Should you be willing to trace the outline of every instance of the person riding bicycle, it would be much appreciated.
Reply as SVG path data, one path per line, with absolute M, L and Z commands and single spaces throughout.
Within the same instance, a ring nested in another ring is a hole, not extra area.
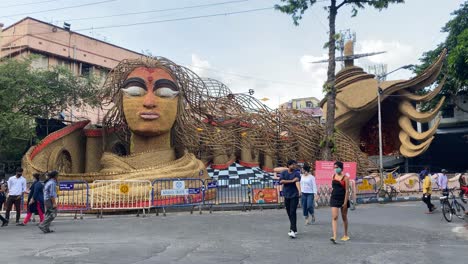
M 460 196 L 461 200 L 465 203 L 467 203 L 467 201 L 464 196 L 468 194 L 468 176 L 467 174 L 463 174 L 459 176 L 460 192 Z

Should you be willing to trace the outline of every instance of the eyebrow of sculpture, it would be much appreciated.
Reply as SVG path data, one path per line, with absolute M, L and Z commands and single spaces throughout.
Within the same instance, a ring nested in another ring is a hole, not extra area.
M 128 79 L 123 83 L 123 87 L 127 87 L 129 84 L 133 84 L 142 88 L 146 89 L 145 81 L 142 79 L 137 77 L 133 77 Z
M 179 91 L 179 89 L 177 85 L 172 81 L 167 79 L 158 79 L 154 84 L 154 89 L 157 89 L 162 87 L 166 87 L 170 88 L 175 91 Z

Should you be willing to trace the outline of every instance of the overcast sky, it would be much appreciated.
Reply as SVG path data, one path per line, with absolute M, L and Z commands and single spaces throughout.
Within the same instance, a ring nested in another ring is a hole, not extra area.
M 62 26 L 64 21 L 69 21 L 73 30 L 138 52 L 147 51 L 154 55 L 163 56 L 191 68 L 201 76 L 219 79 L 226 84 L 235 92 L 244 92 L 254 88 L 256 98 L 269 98 L 267 106 L 274 107 L 293 98 L 313 96 L 323 99 L 322 86 L 326 78 L 326 64 L 310 64 L 309 62 L 326 58 L 327 50 L 322 48 L 327 39 L 327 13 L 321 8 L 330 1 L 321 0 L 311 9 L 306 12 L 299 26 L 294 26 L 291 17 L 271 9 L 219 16 L 212 15 L 238 12 L 271 7 L 281 0 L 97 0 L 0 0 L 0 21 L 7 26 L 27 16 L 32 17 Z M 451 17 L 450 13 L 457 9 L 464 0 L 406 0 L 406 4 L 392 5 L 387 9 L 380 12 L 372 9 L 360 10 L 357 17 L 351 18 L 350 8 L 340 9 L 337 20 L 337 30 L 351 29 L 357 36 L 355 53 L 384 51 L 388 53 L 359 60 L 357 64 L 365 68 L 371 65 L 386 63 L 389 71 L 404 65 L 417 63 L 423 52 L 432 49 L 447 36 L 439 31 Z M 411 78 L 411 71 L 401 70 L 387 77 L 388 79 Z M 129 26 L 121 26 L 162 20 L 170 21 Z M 186 17 L 211 16 L 203 18 L 184 20 Z M 147 12 L 173 8 L 177 10 Z M 194 9 L 187 7 L 205 5 Z M 140 13 L 131 15 L 122 15 L 128 13 Z

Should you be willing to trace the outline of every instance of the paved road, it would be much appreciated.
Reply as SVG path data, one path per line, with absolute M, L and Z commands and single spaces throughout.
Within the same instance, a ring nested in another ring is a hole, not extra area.
M 331 230 L 329 208 L 317 209 L 317 224 L 305 227 L 300 216 L 298 239 L 287 238 L 288 226 L 287 218 L 284 209 L 259 210 L 247 212 L 232 211 L 197 214 L 191 215 L 187 212 L 169 213 L 166 217 L 152 215 L 146 218 L 131 216 L 106 216 L 100 220 L 88 215 L 84 220 L 74 220 L 64 217 L 59 217 L 53 227 L 57 232 L 43 235 L 34 224 L 26 227 L 9 226 L 5 228 L 0 228 L 0 255 L 2 263 L 62 263 L 103 264 L 136 263 L 140 264 L 159 263 L 316 263 L 409 263 L 413 264 L 444 263 L 466 263 L 468 244 L 468 227 L 464 221 L 455 218 L 453 224 L 444 221 L 440 212 L 432 215 L 425 215 L 422 202 L 410 202 L 383 205 L 373 204 L 359 206 L 356 211 L 350 212 L 350 241 L 333 246 L 329 241 Z

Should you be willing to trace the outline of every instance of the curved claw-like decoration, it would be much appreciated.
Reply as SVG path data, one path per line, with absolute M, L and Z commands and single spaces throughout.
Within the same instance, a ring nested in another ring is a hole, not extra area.
M 442 107 L 445 100 L 445 97 L 441 97 L 443 98 L 441 99 L 433 110 L 428 112 L 420 112 L 416 110 L 413 106 L 410 101 L 406 100 L 403 100 L 399 105 L 399 111 L 404 115 L 410 118 L 411 120 L 423 123 L 426 123 L 430 121 L 436 117 Z
M 418 156 L 425 152 L 428 148 L 429 148 L 430 144 L 426 144 L 423 149 L 417 151 L 411 150 L 406 148 L 405 145 L 401 145 L 400 148 L 400 153 L 404 156 L 410 158 Z
M 413 144 L 410 139 L 409 135 L 405 132 L 404 131 L 400 131 L 399 135 L 399 139 L 401 143 L 401 145 L 403 145 L 406 150 L 414 151 L 418 151 L 423 149 L 428 145 L 430 145 L 434 138 L 434 136 L 433 136 L 422 143 L 417 145 Z
M 412 93 L 407 90 L 400 90 L 399 93 L 402 97 L 406 98 L 414 102 L 426 102 L 431 100 L 436 97 L 435 96 L 439 94 L 442 89 L 444 84 L 445 84 L 446 78 L 444 78 L 436 88 L 432 91 L 424 95 L 417 95 Z
M 422 133 L 417 132 L 413 127 L 411 121 L 408 117 L 403 115 L 398 120 L 399 125 L 401 129 L 405 132 L 412 138 L 419 141 L 424 141 L 433 136 L 436 132 L 442 118 L 438 118 L 434 125 L 428 130 Z

